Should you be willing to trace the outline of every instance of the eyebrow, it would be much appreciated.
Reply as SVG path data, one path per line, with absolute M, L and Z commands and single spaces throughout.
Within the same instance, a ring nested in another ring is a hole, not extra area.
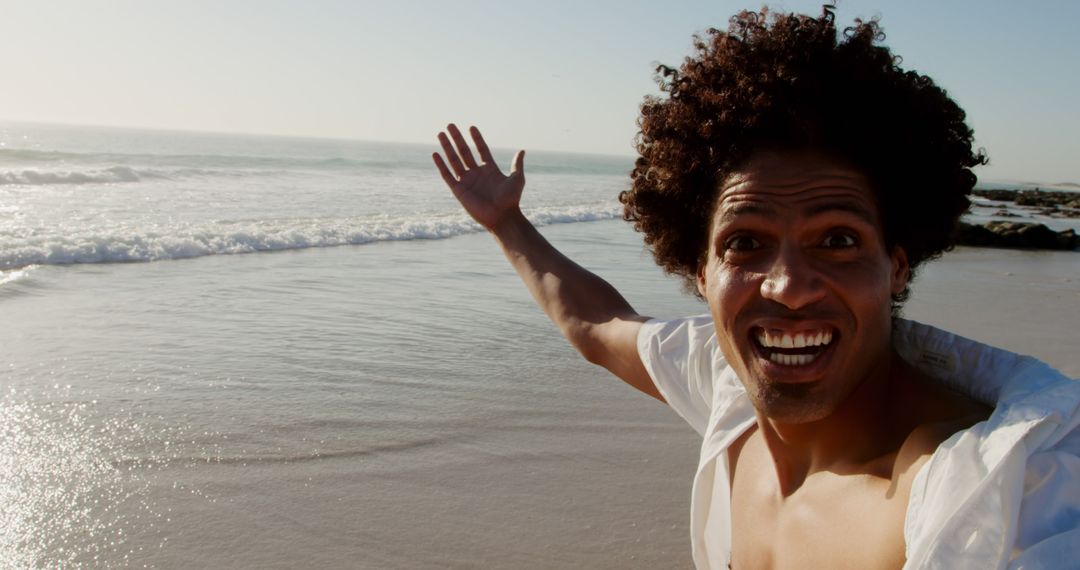
M 773 208 L 760 204 L 749 202 L 741 202 L 732 206 L 726 207 L 722 207 L 718 222 L 723 223 L 728 223 L 732 222 L 741 216 L 750 215 L 756 215 L 771 218 L 778 217 Z

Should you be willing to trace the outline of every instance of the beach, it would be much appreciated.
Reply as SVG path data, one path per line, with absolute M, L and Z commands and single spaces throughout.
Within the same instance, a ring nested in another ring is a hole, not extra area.
M 456 209 L 421 146 L 94 130 L 70 131 L 11 126 L 36 136 L 40 146 L 0 152 L 0 310 L 0 428 L 0 559 L 22 567 L 279 568 L 690 568 L 690 488 L 700 440 L 672 411 L 579 358 L 534 304 L 493 243 Z M 959 248 L 921 269 L 903 316 L 1047 361 L 1072 377 L 1080 376 L 1073 326 L 1080 321 L 1080 253 Z M 629 225 L 618 219 L 617 195 L 631 159 L 530 153 L 526 211 L 556 247 L 614 284 L 640 313 L 662 318 L 701 313 L 706 308 L 656 267 Z

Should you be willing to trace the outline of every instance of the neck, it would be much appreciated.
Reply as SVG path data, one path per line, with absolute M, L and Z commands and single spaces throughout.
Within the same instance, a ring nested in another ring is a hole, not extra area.
M 823 471 L 841 473 L 852 472 L 895 450 L 904 438 L 898 439 L 890 403 L 894 388 L 907 374 L 907 365 L 889 350 L 877 368 L 870 372 L 831 414 L 819 420 L 801 423 L 786 423 L 758 414 L 758 424 L 773 460 L 782 494 L 788 496 L 800 487 L 810 474 Z

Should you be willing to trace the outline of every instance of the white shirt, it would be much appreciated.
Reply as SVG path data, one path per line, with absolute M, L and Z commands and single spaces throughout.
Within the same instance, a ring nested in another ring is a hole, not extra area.
M 955 390 L 995 408 L 990 418 L 955 434 L 941 444 L 914 478 L 905 519 L 906 569 L 1080 568 L 1080 384 L 1032 357 L 1006 352 L 921 324 L 900 319 L 895 325 L 892 339 L 899 354 L 909 363 Z M 693 558 L 699 570 L 728 568 L 731 546 L 730 485 L 713 483 L 730 481 L 726 448 L 755 423 L 755 414 L 741 382 L 720 354 L 712 317 L 701 316 L 669 321 L 648 321 L 638 334 L 638 350 L 645 367 L 668 404 L 703 437 L 698 467 L 692 487 L 691 520 Z

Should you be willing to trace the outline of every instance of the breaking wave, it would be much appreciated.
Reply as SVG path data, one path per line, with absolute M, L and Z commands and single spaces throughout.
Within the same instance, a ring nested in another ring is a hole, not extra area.
M 5 270 L 0 270 L 0 285 L 2 285 L 23 279 L 29 276 L 30 274 L 37 266 L 32 265 L 31 265 L 15 269 Z
M 91 169 L 80 171 L 55 171 L 32 169 L 23 169 L 0 171 L 0 186 L 34 186 L 132 183 L 149 180 L 172 180 L 195 177 L 226 176 L 249 176 L 261 173 L 256 171 L 219 170 L 193 168 L 162 169 L 134 168 L 125 166 L 116 166 L 108 168 Z
M 224 221 L 198 226 L 179 226 L 161 231 L 143 232 L 130 228 L 87 230 L 81 233 L 46 236 L 31 236 L 0 241 L 0 270 L 10 270 L 35 265 L 49 265 L 138 262 L 193 258 L 202 256 L 356 245 L 387 241 L 436 240 L 483 231 L 480 226 L 463 214 L 445 214 L 425 218 L 303 219 L 244 221 Z M 601 205 L 535 208 L 526 212 L 527 217 L 537 226 L 614 219 L 620 216 L 619 206 L 606 203 Z M 6 276 L 14 279 L 15 273 L 9 271 Z
M 41 185 L 137 182 L 145 178 L 156 177 L 153 173 L 144 171 L 140 172 L 128 167 L 117 166 L 111 168 L 79 172 L 57 171 L 42 171 L 31 169 L 12 171 L 0 171 L 0 185 Z

